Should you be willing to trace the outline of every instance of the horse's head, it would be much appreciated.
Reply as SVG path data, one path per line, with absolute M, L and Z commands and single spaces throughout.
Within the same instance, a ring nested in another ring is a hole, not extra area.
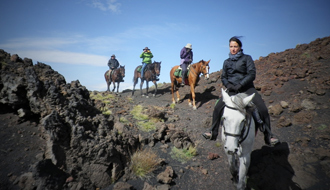
M 154 66 L 154 71 L 158 77 L 160 74 L 161 66 L 161 62 L 154 62 L 156 61 L 153 62 Z
M 201 66 L 201 72 L 205 77 L 206 80 L 210 79 L 209 78 L 209 72 L 210 68 L 209 64 L 210 60 L 208 61 L 201 60 L 200 62 L 202 63 Z
M 221 119 L 222 127 L 223 127 L 222 138 L 224 142 L 224 146 L 226 154 L 236 154 L 240 155 L 240 150 L 239 152 L 240 144 L 243 140 L 247 130 L 245 130 L 248 124 L 246 116 L 246 108 L 252 100 L 255 94 L 248 96 L 245 94 L 238 94 L 234 96 L 229 96 L 222 88 L 222 97 L 225 104 L 223 115 Z
M 123 79 L 125 76 L 125 66 L 120 66 L 119 69 L 120 73 Z

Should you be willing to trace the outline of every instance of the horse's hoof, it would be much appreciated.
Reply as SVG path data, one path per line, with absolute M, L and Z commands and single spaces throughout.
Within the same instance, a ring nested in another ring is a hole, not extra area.
M 157 94 L 153 94 L 153 97 L 157 96 L 155 95 Z
M 146 98 L 149 98 L 149 96 L 146 96 Z
M 143 97 L 146 95 L 142 94 Z
M 193 110 L 197 110 L 196 106 L 193 106 Z

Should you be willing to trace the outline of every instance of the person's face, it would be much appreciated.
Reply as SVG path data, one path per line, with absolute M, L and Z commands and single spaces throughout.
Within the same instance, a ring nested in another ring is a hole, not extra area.
M 234 55 L 238 53 L 241 49 L 241 48 L 238 44 L 237 42 L 233 41 L 231 41 L 229 45 L 230 51 L 231 54 Z
M 111 59 L 115 59 L 114 55 L 113 57 L 112 55 Z

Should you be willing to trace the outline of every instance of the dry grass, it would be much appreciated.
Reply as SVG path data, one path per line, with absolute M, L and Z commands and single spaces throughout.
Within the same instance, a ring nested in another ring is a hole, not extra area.
M 158 165 L 159 167 L 160 162 L 160 158 L 153 152 L 149 149 L 145 149 L 143 150 L 139 150 L 135 152 L 131 158 L 131 160 L 130 167 L 134 175 L 135 175 L 140 178 L 148 178 L 149 174 L 157 168 Z

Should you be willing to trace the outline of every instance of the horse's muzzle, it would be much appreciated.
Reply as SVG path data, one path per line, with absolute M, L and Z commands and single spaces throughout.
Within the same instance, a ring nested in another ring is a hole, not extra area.
M 209 74 L 206 74 L 205 77 L 206 80 L 210 79 L 209 78 Z
M 236 148 L 233 150 L 227 150 L 227 148 L 226 146 L 225 148 L 227 151 L 228 156 L 229 155 L 232 155 L 237 154 L 238 150 L 238 148 Z

